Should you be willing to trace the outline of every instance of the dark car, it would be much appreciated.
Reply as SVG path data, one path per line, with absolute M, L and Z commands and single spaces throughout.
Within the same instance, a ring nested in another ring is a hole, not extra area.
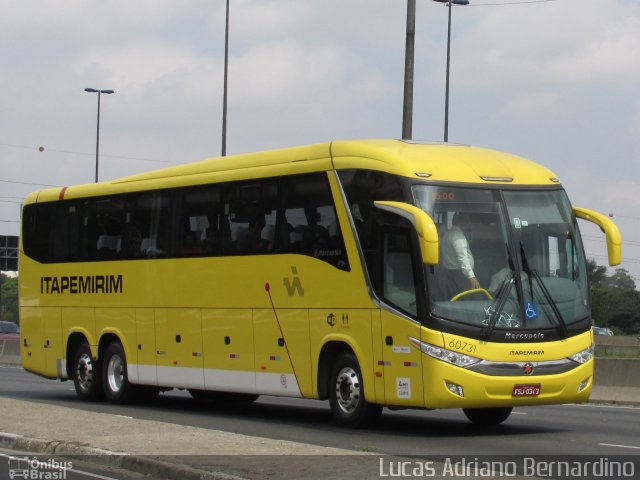
M 15 323 L 6 321 L 0 321 L 0 340 L 6 340 L 19 339 L 19 328 Z

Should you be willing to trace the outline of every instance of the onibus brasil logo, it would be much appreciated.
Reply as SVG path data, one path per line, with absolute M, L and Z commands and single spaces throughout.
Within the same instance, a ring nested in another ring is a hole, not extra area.
M 67 477 L 67 472 L 73 469 L 73 464 L 69 461 L 61 461 L 54 459 L 41 460 L 35 457 L 16 457 L 10 456 L 8 459 L 8 473 L 11 480 L 17 479 L 34 480 L 65 480 Z

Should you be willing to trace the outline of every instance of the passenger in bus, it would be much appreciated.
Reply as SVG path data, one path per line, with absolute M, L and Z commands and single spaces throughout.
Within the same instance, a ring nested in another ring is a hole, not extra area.
M 142 256 L 141 248 L 142 240 L 142 236 L 136 223 L 130 223 L 125 228 L 123 235 L 123 247 L 119 255 L 124 258 L 136 258 Z
M 184 255 L 196 255 L 202 253 L 202 249 L 197 243 L 196 235 L 193 231 L 189 231 L 185 236 L 183 242 L 181 253 Z
M 215 228 L 208 228 L 206 231 L 206 236 L 202 243 L 203 249 L 205 253 L 218 255 L 221 251 L 221 243 L 219 233 Z
M 245 253 L 258 253 L 266 250 L 267 245 L 267 241 L 262 238 L 262 233 L 264 226 L 264 218 L 254 218 L 249 223 L 244 244 L 239 246 L 239 250 Z
M 264 249 L 268 251 L 273 251 L 275 244 L 275 225 L 269 224 L 263 227 L 261 231 L 261 239 Z
M 446 296 L 450 299 L 460 293 L 473 289 L 481 288 L 480 284 L 474 272 L 474 259 L 469 245 L 469 241 L 467 237 L 471 235 L 470 221 L 469 214 L 457 212 L 452 221 L 452 227 L 444 233 L 442 240 L 441 264 L 444 282 L 443 288 Z

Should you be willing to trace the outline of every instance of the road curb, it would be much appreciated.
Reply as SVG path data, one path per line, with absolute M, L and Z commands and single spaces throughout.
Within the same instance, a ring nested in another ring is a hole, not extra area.
M 187 466 L 137 455 L 132 455 L 95 448 L 79 444 L 53 440 L 49 441 L 41 439 L 31 438 L 4 432 L 0 432 L 0 447 L 16 450 L 26 451 L 37 454 L 59 455 L 71 459 L 80 459 L 84 456 L 91 456 L 91 461 L 104 466 L 116 467 L 143 474 L 161 477 L 170 480 L 249 480 L 245 478 L 220 472 L 206 471 Z

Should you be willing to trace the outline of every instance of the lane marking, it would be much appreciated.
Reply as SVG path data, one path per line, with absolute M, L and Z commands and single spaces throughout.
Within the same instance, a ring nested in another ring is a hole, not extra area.
M 520 412 L 512 411 L 511 415 L 528 415 L 528 413 L 526 412 Z
M 562 404 L 566 406 L 571 406 L 587 408 L 602 408 L 623 409 L 636 410 L 640 410 L 640 407 L 636 406 L 619 405 L 597 404 Z
M 620 448 L 635 449 L 640 450 L 640 446 L 619 445 L 618 444 L 598 443 L 599 446 L 604 446 Z

